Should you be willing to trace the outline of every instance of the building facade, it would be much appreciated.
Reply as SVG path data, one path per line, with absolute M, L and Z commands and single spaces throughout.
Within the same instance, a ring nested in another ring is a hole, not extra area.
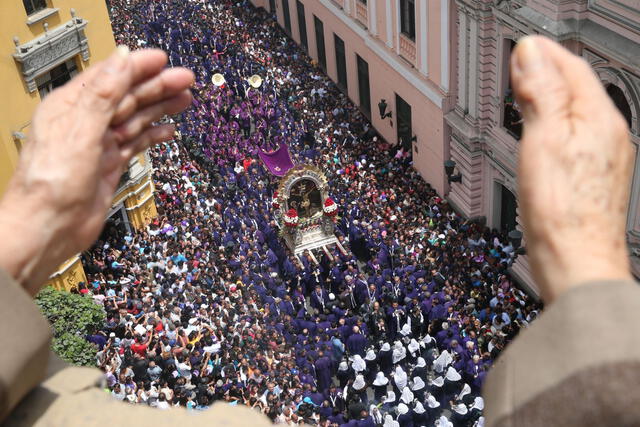
M 377 131 L 389 142 L 403 144 L 412 155 L 415 168 L 441 194 L 446 191 L 447 181 L 442 163 L 449 155 L 446 143 L 450 138 L 444 119 L 445 112 L 451 110 L 454 100 L 449 94 L 455 94 L 455 71 L 451 67 L 451 56 L 456 47 L 455 16 L 454 4 L 449 0 L 252 0 L 254 4 L 273 13 L 284 30 L 315 60 L 372 122 Z M 385 118 L 380 117 L 379 105 L 383 99 L 387 107 Z
M 273 13 L 284 30 L 314 58 L 363 111 L 368 112 L 374 127 L 390 142 L 406 142 L 404 135 L 415 136 L 412 146 L 415 168 L 465 217 L 483 219 L 489 227 L 505 231 L 520 230 L 517 202 L 517 155 L 522 126 L 517 104 L 513 101 L 509 79 L 509 59 L 518 39 L 528 34 L 542 34 L 556 40 L 591 64 L 614 101 L 627 120 L 636 152 L 640 141 L 640 3 L 636 0 L 253 0 L 254 4 Z M 627 228 L 634 274 L 640 278 L 640 160 L 638 156 L 634 177 Z M 511 269 L 517 279 L 536 294 L 537 290 L 531 279 L 526 255 L 520 255 Z M 460 182 L 450 182 L 442 165 L 447 159 L 455 162 L 454 175 L 460 174 Z M 382 119 L 376 107 L 380 99 L 385 99 L 393 116 Z
M 455 68 L 457 81 L 454 108 L 444 116 L 451 131 L 449 144 L 451 157 L 457 164 L 463 177 L 462 183 L 451 188 L 448 198 L 466 217 L 484 216 L 490 226 L 507 230 L 520 229 L 517 205 L 517 155 L 522 126 L 517 107 L 512 98 L 509 76 L 510 55 L 518 39 L 526 35 L 541 34 L 557 41 L 591 65 L 629 125 L 631 139 L 637 154 L 627 227 L 627 233 L 634 274 L 640 277 L 640 161 L 638 146 L 640 139 L 638 116 L 640 104 L 640 4 L 637 0 L 456 0 L 457 51 Z M 514 275 L 534 289 L 525 255 L 518 258 L 513 268 Z
M 31 117 L 38 104 L 50 91 L 63 84 L 92 64 L 109 56 L 115 48 L 115 44 L 105 2 L 93 0 L 8 0 L 3 2 L 0 17 L 0 69 L 0 80 L 3 85 L 3 98 L 0 104 L 0 195 L 4 192 L 17 163 L 21 146 L 27 144 Z M 126 228 L 143 226 L 156 215 L 151 176 L 151 163 L 144 154 L 132 160 L 128 172 L 123 175 L 108 218 Z M 75 256 L 64 263 L 50 279 L 50 284 L 61 289 L 69 289 L 86 279 L 79 256 Z

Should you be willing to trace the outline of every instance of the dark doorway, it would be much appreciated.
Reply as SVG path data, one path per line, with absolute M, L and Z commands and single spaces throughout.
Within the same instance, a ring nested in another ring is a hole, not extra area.
M 326 55 L 324 33 L 323 22 L 314 15 L 314 22 L 316 41 L 317 52 L 318 58 L 318 62 L 321 68 L 326 71 Z
M 305 12 L 304 4 L 301 3 L 300 0 L 296 0 L 297 15 L 298 19 L 298 24 L 300 36 L 300 42 L 305 51 L 308 51 L 308 43 Z
M 501 193 L 500 195 L 501 199 L 500 210 L 500 230 L 503 231 L 508 232 L 515 229 L 516 225 L 517 209 L 517 200 L 513 193 L 504 186 L 500 184 Z
M 270 12 L 270 13 L 272 16 L 276 16 L 276 1 L 274 0 L 269 0 Z
M 335 54 L 336 60 L 336 65 L 338 80 L 338 86 L 346 93 L 348 88 L 347 78 L 346 57 L 344 41 L 338 36 L 334 33 Z
M 290 36 L 291 32 L 291 21 L 289 5 L 289 0 L 282 0 L 283 13 L 284 17 L 285 29 L 286 31 Z
M 629 104 L 625 96 L 623 91 L 617 86 L 612 84 L 606 85 L 606 90 L 608 94 L 616 106 L 627 122 L 628 125 L 631 129 L 632 121 L 632 112 Z
M 359 98 L 360 106 L 365 115 L 370 118 L 371 114 L 370 86 L 369 77 L 369 70 L 368 63 L 357 54 L 357 70 L 358 76 Z
M 411 106 L 402 98 L 396 94 L 396 104 L 397 126 L 397 134 L 398 142 L 402 147 L 404 151 L 410 155 L 412 155 L 412 112 Z

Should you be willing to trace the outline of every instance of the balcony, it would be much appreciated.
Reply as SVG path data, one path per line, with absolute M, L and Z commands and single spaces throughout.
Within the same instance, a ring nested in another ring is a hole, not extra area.
M 363 2 L 362 0 L 356 0 L 356 18 L 360 23 L 366 27 L 368 27 L 368 9 L 366 1 Z
M 407 60 L 412 64 L 415 65 L 416 59 L 416 49 L 415 42 L 407 37 L 403 34 L 400 34 L 400 44 L 399 42 L 400 55 Z
M 20 65 L 23 79 L 30 93 L 37 90 L 36 77 L 80 54 L 83 61 L 88 61 L 90 54 L 87 38 L 84 31 L 88 21 L 76 16 L 76 11 L 71 9 L 72 20 L 50 30 L 47 23 L 43 23 L 45 32 L 42 36 L 21 45 L 17 36 L 13 38 L 16 51 L 13 55 L 16 62 Z
M 345 4 L 345 0 L 331 0 L 335 3 L 341 8 L 344 9 Z

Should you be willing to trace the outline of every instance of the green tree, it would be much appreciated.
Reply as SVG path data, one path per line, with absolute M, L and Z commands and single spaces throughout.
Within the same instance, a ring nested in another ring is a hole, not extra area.
M 103 307 L 95 304 L 91 298 L 80 295 L 56 290 L 48 286 L 37 295 L 36 301 L 44 315 L 52 325 L 53 333 L 53 339 L 52 348 L 62 359 L 70 363 L 83 366 L 91 366 L 95 363 L 96 347 L 85 339 L 85 335 L 93 333 L 105 324 L 106 314 Z

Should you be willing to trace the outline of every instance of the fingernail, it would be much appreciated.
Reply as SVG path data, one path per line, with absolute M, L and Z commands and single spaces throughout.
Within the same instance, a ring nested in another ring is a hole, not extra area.
M 111 56 L 108 61 L 107 71 L 114 72 L 118 72 L 126 65 L 127 61 L 130 51 L 128 47 L 124 45 L 119 45 Z
M 517 66 L 522 72 L 529 73 L 535 71 L 543 66 L 545 62 L 545 57 L 542 52 L 538 43 L 532 36 L 526 36 L 518 41 L 516 53 L 517 54 L 516 61 Z

